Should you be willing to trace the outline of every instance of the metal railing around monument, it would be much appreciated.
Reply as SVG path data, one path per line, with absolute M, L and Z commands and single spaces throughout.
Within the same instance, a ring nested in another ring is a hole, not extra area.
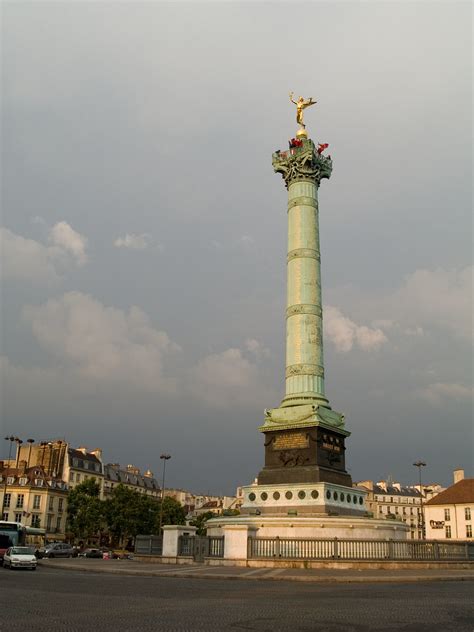
M 370 560 L 421 561 L 466 560 L 470 559 L 468 543 L 459 542 L 415 541 L 338 539 L 283 538 L 248 537 L 248 558 L 259 559 L 337 560 Z
M 196 545 L 205 542 L 205 557 L 216 558 L 222 558 L 224 555 L 224 536 L 189 536 L 183 535 L 178 537 L 178 556 L 188 556 L 193 557 L 196 553 Z

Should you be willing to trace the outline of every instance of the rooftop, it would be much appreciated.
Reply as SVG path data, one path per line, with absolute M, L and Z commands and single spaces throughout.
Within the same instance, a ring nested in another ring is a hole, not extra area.
M 460 504 L 474 503 L 474 478 L 468 478 L 459 481 L 427 502 L 426 505 L 437 505 Z

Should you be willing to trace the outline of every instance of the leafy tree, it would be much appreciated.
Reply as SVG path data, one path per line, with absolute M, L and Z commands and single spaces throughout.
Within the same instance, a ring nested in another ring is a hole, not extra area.
M 100 495 L 100 487 L 95 481 L 89 479 L 70 490 L 68 494 L 67 513 L 67 530 L 77 539 L 82 538 L 87 539 L 97 534 L 101 529 L 103 522 L 103 504 L 99 497 Z
M 163 500 L 163 508 L 162 525 L 184 525 L 186 522 L 186 511 L 182 505 L 174 498 L 165 496 Z M 158 520 L 156 524 L 156 533 L 159 529 L 159 513 L 158 515 Z M 161 500 L 158 507 L 161 508 Z
M 150 534 L 155 532 L 155 525 L 157 524 L 159 513 L 159 503 L 154 499 L 130 489 L 120 483 L 113 491 L 110 497 L 104 502 L 104 512 L 108 528 L 116 543 L 134 537 L 139 534 Z
M 213 512 L 209 511 L 198 515 L 190 524 L 193 526 L 197 527 L 196 535 L 206 535 L 207 531 L 206 526 L 206 522 L 211 518 L 215 517 Z

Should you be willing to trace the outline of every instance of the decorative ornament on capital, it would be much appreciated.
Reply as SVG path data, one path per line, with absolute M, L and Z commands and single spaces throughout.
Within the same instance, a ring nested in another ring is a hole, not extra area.
M 332 172 L 332 161 L 330 156 L 323 156 L 323 152 L 330 146 L 326 143 L 319 143 L 317 148 L 312 140 L 308 138 L 308 135 L 304 121 L 304 110 L 317 103 L 311 96 L 308 100 L 301 96 L 295 101 L 293 97 L 293 92 L 290 92 L 290 101 L 296 105 L 296 121 L 300 126 L 296 133 L 296 137 L 289 140 L 289 150 L 273 152 L 272 162 L 275 172 L 281 173 L 287 189 L 292 182 L 301 181 L 315 182 L 318 187 L 322 179 L 329 178 Z

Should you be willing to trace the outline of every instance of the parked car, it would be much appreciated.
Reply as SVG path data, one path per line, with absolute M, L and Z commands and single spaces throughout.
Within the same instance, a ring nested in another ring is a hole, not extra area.
M 66 543 L 50 543 L 40 548 L 38 552 L 40 558 L 54 558 L 65 557 L 69 558 L 75 555 L 74 550 L 72 546 Z
M 80 553 L 79 553 L 78 557 L 94 558 L 98 558 L 102 559 L 103 555 L 103 553 L 101 549 L 95 548 L 86 548 Z
M 32 570 L 36 570 L 37 564 L 37 560 L 34 554 L 34 550 L 29 547 L 11 547 L 4 553 L 3 562 L 3 566 L 10 569 L 19 568 L 27 568 Z

